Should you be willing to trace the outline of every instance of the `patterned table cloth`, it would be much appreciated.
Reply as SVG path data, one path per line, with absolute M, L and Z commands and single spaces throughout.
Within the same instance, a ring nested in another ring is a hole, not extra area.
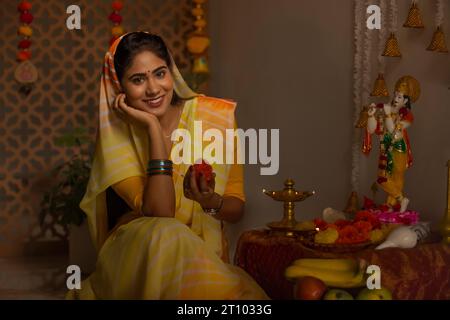
M 243 233 L 238 242 L 235 258 L 235 264 L 247 271 L 259 284 L 272 299 L 293 299 L 293 283 L 284 278 L 284 271 L 295 259 L 306 258 L 341 258 L 345 257 L 364 258 L 371 264 L 379 265 L 381 272 L 381 284 L 392 291 L 394 299 L 407 300 L 416 299 L 450 299 L 450 247 L 440 242 L 418 244 L 415 248 L 409 249 L 392 248 L 380 250 L 374 250 L 373 246 L 365 249 L 350 253 L 336 253 L 313 250 L 302 245 L 298 239 L 272 233 L 268 230 L 251 230 Z

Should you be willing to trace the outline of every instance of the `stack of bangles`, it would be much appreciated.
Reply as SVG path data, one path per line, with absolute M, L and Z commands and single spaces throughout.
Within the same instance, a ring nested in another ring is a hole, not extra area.
M 167 175 L 172 176 L 173 170 L 173 164 L 171 160 L 157 159 L 151 159 L 153 160 L 149 160 L 147 170 L 147 176 L 162 175 Z

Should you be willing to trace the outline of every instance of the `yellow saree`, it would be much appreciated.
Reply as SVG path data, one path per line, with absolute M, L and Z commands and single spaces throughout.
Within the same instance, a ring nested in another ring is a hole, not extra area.
M 148 136 L 144 130 L 122 121 L 110 109 L 115 97 L 120 91 L 120 85 L 115 75 L 113 59 L 115 50 L 121 37 L 111 47 L 105 58 L 100 95 L 99 126 L 96 149 L 91 174 L 86 193 L 80 205 L 87 216 L 92 239 L 98 250 L 96 269 L 81 285 L 81 290 L 71 290 L 66 297 L 70 299 L 267 299 L 266 294 L 244 271 L 221 260 L 222 250 L 222 232 L 220 222 L 212 217 L 204 213 L 199 204 L 183 196 L 183 176 L 190 164 L 186 163 L 174 164 L 173 179 L 176 197 L 176 209 L 175 218 L 139 217 L 115 229 L 112 233 L 108 234 L 105 190 L 116 183 L 130 177 L 140 176 L 145 177 L 149 146 Z M 181 98 L 186 99 L 179 127 L 194 135 L 196 121 L 202 121 L 204 131 L 213 127 L 223 133 L 227 129 L 234 128 L 234 114 L 235 104 L 224 100 L 197 96 L 187 87 L 174 64 L 172 72 L 177 93 Z M 216 193 L 223 194 L 228 179 L 229 165 L 212 163 L 216 177 Z M 197 139 L 194 143 L 194 148 L 202 148 L 204 141 Z M 192 152 L 191 163 L 195 161 L 195 152 Z

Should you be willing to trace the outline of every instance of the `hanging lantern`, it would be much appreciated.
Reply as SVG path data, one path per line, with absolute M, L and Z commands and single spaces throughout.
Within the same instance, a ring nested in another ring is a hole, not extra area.
M 373 90 L 370 95 L 372 96 L 381 97 L 385 97 L 389 96 L 389 94 L 385 81 L 383 73 L 379 73 L 377 78 L 375 81 L 375 82 Z
M 413 0 L 413 1 L 409 10 L 408 16 L 406 21 L 403 26 L 407 28 L 424 28 L 424 25 L 422 19 L 420 10 L 418 7 L 416 0 Z
M 434 32 L 432 40 L 430 44 L 427 49 L 427 50 L 437 52 L 444 53 L 448 53 L 448 49 L 447 48 L 445 39 L 445 35 L 441 27 L 442 26 L 438 26 L 435 32 Z
M 388 57 L 401 57 L 402 55 L 400 51 L 399 46 L 395 33 L 392 32 L 389 37 L 386 43 L 385 48 L 385 49 L 382 55 Z

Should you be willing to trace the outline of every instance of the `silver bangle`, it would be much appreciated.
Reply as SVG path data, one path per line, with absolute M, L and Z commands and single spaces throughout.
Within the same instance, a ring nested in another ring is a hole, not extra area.
M 204 208 L 203 211 L 209 215 L 214 216 L 217 214 L 218 214 L 222 207 L 224 201 L 222 196 L 220 199 L 220 202 L 218 208 Z

